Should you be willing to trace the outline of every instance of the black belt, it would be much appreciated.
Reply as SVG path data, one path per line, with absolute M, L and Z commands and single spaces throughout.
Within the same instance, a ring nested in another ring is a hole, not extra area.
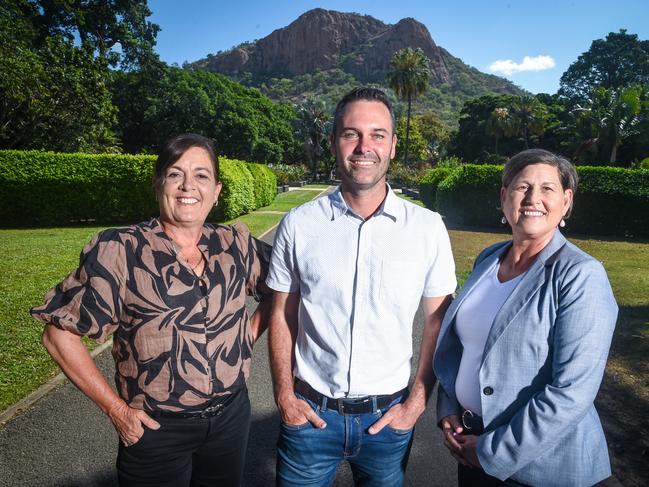
M 217 416 L 221 414 L 225 408 L 239 391 L 236 391 L 230 394 L 220 396 L 211 401 L 208 406 L 201 410 L 191 411 L 170 411 L 158 410 L 146 413 L 155 418 L 188 419 L 202 419 Z
M 467 409 L 463 411 L 460 419 L 465 431 L 464 432 L 465 434 L 478 435 L 482 434 L 484 431 L 484 426 L 482 418 L 471 411 Z
M 386 408 L 396 399 L 408 393 L 407 387 L 401 390 L 389 395 L 366 396 L 357 398 L 341 398 L 335 399 L 324 395 L 318 392 L 305 382 L 296 378 L 294 390 L 304 397 L 324 408 L 336 410 L 341 414 L 363 414 L 376 412 L 378 410 Z

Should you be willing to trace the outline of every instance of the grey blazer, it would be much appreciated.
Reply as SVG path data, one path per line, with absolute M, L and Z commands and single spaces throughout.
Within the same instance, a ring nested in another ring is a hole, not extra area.
M 618 310 L 605 270 L 599 262 L 569 242 L 557 230 L 551 241 L 542 251 L 494 318 L 485 347 L 479 374 L 482 410 L 485 432 L 478 440 L 477 455 L 486 473 L 503 480 L 510 478 L 524 484 L 544 487 L 593 485 L 611 474 L 607 447 L 600 421 L 593 403 L 602 379 Z M 464 299 L 489 268 L 512 244 L 508 241 L 490 246 L 478 256 L 472 273 L 447 311 L 441 327 L 433 363 L 439 383 L 437 411 L 438 419 L 461 412 L 455 394 L 455 382 L 462 353 L 462 346 L 454 328 L 455 316 Z

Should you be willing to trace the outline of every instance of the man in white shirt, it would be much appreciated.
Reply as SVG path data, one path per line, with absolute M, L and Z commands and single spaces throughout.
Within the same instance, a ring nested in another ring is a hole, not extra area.
M 294 209 L 284 217 L 277 232 L 267 284 L 275 291 L 269 331 L 269 341 L 275 396 L 282 420 L 277 459 L 277 484 L 281 486 L 332 485 L 339 462 L 348 459 L 357 485 L 402 486 L 415 423 L 424 410 L 434 383 L 431 363 L 441 319 L 456 286 L 455 271 L 448 235 L 439 215 L 397 197 L 385 182 L 389 163 L 395 154 L 396 139 L 393 109 L 382 91 L 363 87 L 345 95 L 336 108 L 330 148 L 337 159 L 342 184 L 335 192 Z M 424 312 L 424 327 L 417 374 L 408 391 L 412 352 L 412 323 L 421 300 Z

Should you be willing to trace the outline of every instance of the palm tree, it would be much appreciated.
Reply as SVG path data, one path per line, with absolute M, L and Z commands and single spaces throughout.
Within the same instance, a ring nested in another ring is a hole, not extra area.
M 538 99 L 532 96 L 521 96 L 516 99 L 510 108 L 510 112 L 515 125 L 515 132 L 523 137 L 525 144 L 525 149 L 529 149 L 529 141 L 530 135 L 541 135 L 544 133 L 547 120 L 547 114 L 544 106 Z
M 585 106 L 577 105 L 574 111 L 589 123 L 592 131 L 598 136 L 589 142 L 601 145 L 605 140 L 611 144 L 611 151 L 609 161 L 612 165 L 616 165 L 618 148 L 628 137 L 639 133 L 643 113 L 649 106 L 649 102 L 645 100 L 649 94 L 649 88 L 638 85 L 632 85 L 627 87 L 617 88 L 608 88 L 600 87 L 595 89 Z
M 515 131 L 515 127 L 509 110 L 504 107 L 497 107 L 492 112 L 486 122 L 485 129 L 486 134 L 495 138 L 495 154 L 499 156 L 498 149 L 498 142 L 501 137 L 508 137 L 514 135 Z
M 428 87 L 431 74 L 430 62 L 421 49 L 405 48 L 395 52 L 390 62 L 390 69 L 387 75 L 387 81 L 390 87 L 400 99 L 405 100 L 408 102 L 405 148 L 404 163 L 408 165 L 408 150 L 412 100 L 425 92 Z
M 317 170 L 317 163 L 319 159 L 325 151 L 324 145 L 326 142 L 330 126 L 330 116 L 325 104 L 322 100 L 318 100 L 311 98 L 306 100 L 300 105 L 296 107 L 298 116 L 295 124 L 297 135 L 303 142 L 305 153 L 308 157 L 313 179 L 316 180 Z

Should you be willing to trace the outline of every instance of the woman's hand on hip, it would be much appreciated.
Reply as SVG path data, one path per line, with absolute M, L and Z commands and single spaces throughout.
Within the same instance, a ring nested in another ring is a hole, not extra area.
M 458 440 L 462 435 L 464 429 L 459 420 L 458 415 L 450 415 L 443 418 L 440 423 L 443 435 L 444 445 L 448 448 L 450 453 L 458 462 L 466 466 L 470 466 L 469 462 L 464 457 L 462 451 L 462 446 Z
M 160 428 L 160 424 L 148 415 L 142 410 L 129 407 L 124 401 L 120 401 L 107 413 L 112 422 L 123 444 L 128 447 L 138 442 L 144 433 L 144 427 L 156 430 Z

